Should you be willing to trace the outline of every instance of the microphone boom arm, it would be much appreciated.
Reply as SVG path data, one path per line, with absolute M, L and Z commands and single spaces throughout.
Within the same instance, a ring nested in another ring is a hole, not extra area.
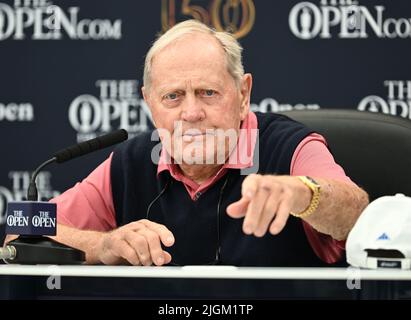
M 36 183 L 36 178 L 38 174 L 43 168 L 51 163 L 55 162 L 58 159 L 55 157 L 52 158 L 44 162 L 36 169 L 32 175 L 28 189 L 27 194 L 27 200 L 30 201 L 38 201 L 38 193 Z

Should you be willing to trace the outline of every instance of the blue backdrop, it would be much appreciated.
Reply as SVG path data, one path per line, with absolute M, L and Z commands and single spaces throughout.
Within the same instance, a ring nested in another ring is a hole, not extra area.
M 247 71 L 254 75 L 252 109 L 268 112 L 296 109 L 344 108 L 385 113 L 411 119 L 411 45 L 411 2 L 383 0 L 363 1 L 314 0 L 307 2 L 296 0 L 278 1 L 254 0 L 159 0 L 145 1 L 83 0 L 57 1 L 35 0 L 0 1 L 0 148 L 2 152 L 0 172 L 0 239 L 3 234 L 4 219 L 7 201 L 24 199 L 31 171 L 58 149 L 119 128 L 126 128 L 131 136 L 151 126 L 150 113 L 140 93 L 144 56 L 156 34 L 183 20 L 193 18 L 206 22 L 220 30 L 225 29 L 234 33 L 244 47 L 244 63 Z M 51 166 L 39 176 L 38 184 L 43 200 L 55 196 L 86 176 L 111 150 L 107 150 L 58 166 Z

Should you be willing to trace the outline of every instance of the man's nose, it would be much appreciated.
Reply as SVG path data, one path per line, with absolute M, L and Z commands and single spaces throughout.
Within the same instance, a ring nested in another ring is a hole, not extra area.
M 201 103 L 195 96 L 187 96 L 185 100 L 183 105 L 181 117 L 183 121 L 192 122 L 196 122 L 201 121 L 205 119 L 205 113 Z

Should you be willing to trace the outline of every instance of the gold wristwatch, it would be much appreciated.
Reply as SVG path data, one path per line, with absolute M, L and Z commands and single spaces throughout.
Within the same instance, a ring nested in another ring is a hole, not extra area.
M 312 196 L 311 201 L 308 207 L 303 211 L 299 213 L 296 213 L 290 212 L 290 214 L 296 217 L 300 218 L 304 218 L 310 215 L 315 212 L 319 205 L 320 200 L 321 186 L 312 178 L 308 176 L 297 176 L 305 185 L 309 187 L 312 192 Z

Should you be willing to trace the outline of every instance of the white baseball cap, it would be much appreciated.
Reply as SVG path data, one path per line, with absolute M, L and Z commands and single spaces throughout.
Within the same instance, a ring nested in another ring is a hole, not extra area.
M 411 265 L 411 197 L 404 196 L 403 194 L 398 194 L 394 196 L 384 196 L 375 200 L 368 205 L 361 215 L 348 236 L 346 244 L 347 261 L 351 266 L 375 269 L 380 268 L 391 268 L 410 269 Z

